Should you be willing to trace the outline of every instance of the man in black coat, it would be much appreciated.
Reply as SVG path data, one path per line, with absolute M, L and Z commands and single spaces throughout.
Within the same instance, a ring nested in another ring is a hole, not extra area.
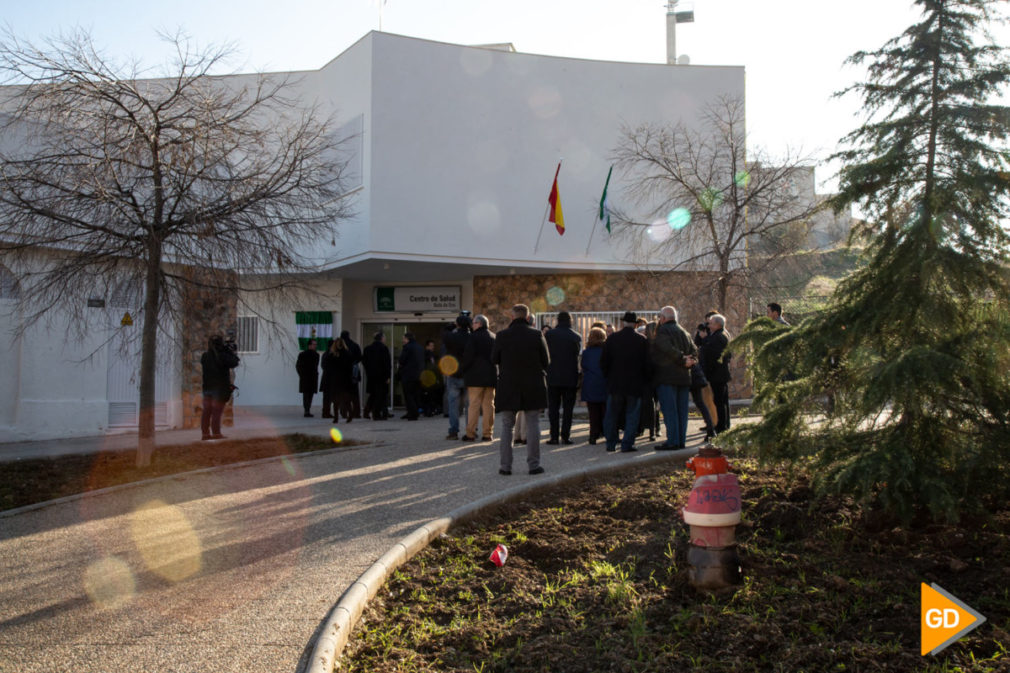
M 604 420 L 604 429 L 607 451 L 616 451 L 618 430 L 618 420 L 622 414 L 625 419 L 624 432 L 621 448 L 621 452 L 632 452 L 639 422 L 642 398 L 648 389 L 651 377 L 648 339 L 636 331 L 637 316 L 630 310 L 622 316 L 623 328 L 612 335 L 604 342 L 601 358 L 601 369 L 607 381 L 607 408 Z
M 548 394 L 548 417 L 550 428 L 548 444 L 555 445 L 560 442 L 566 445 L 572 444 L 570 437 L 574 407 L 578 385 L 579 367 L 579 357 L 581 350 L 581 335 L 571 327 L 572 322 L 570 313 L 562 310 L 558 315 L 558 325 L 545 334 L 550 358 L 550 365 L 547 372 Z M 559 425 L 559 409 L 563 404 L 563 413 Z
M 706 378 L 711 385 L 718 418 L 714 432 L 722 432 L 730 428 L 730 412 L 728 388 L 728 383 L 731 379 L 729 363 L 732 356 L 727 350 L 729 336 L 725 329 L 725 317 L 720 314 L 716 313 L 708 317 L 708 329 L 710 334 L 702 339 L 699 349 L 700 361 Z
M 518 304 L 511 311 L 512 321 L 508 328 L 497 333 L 492 354 L 492 363 L 498 366 L 498 377 L 495 395 L 495 410 L 502 414 L 502 431 L 499 444 L 500 462 L 499 474 L 511 475 L 513 431 L 517 413 L 523 413 L 526 422 L 527 462 L 530 474 L 540 474 L 545 471 L 540 465 L 539 434 L 539 413 L 547 404 L 546 371 L 550 363 L 547 345 L 542 333 L 526 321 L 530 311 L 526 305 Z
M 318 385 L 318 371 L 320 356 L 317 350 L 317 343 L 315 339 L 311 339 L 307 342 L 306 349 L 298 354 L 295 367 L 299 377 L 299 390 L 302 394 L 304 411 L 304 417 L 313 417 L 310 412 L 311 402 Z
M 384 342 L 384 334 L 380 331 L 375 334 L 372 344 L 364 348 L 362 356 L 362 363 L 366 377 L 366 391 L 368 395 L 364 411 L 364 416 L 373 420 L 385 420 L 389 418 L 387 407 L 387 397 L 392 369 L 392 363 L 390 351 Z
M 497 370 L 491 359 L 496 336 L 488 327 L 488 320 L 486 316 L 479 314 L 473 318 L 474 330 L 466 344 L 460 369 L 467 392 L 469 406 L 464 441 L 475 441 L 479 415 L 484 415 L 482 441 L 491 441 L 493 436 L 494 420 L 494 396 L 497 379 Z
M 349 331 L 345 330 L 341 332 L 340 337 L 347 346 L 351 356 L 353 365 L 352 372 L 354 388 L 351 394 L 351 418 L 361 418 L 361 413 L 360 395 L 358 387 L 361 379 L 359 362 L 360 363 L 362 359 L 362 350 L 360 346 L 351 339 Z
M 424 366 L 424 349 L 417 342 L 412 332 L 405 332 L 403 339 L 403 347 L 399 359 L 399 368 L 398 373 L 402 388 L 406 413 L 402 418 L 409 420 L 418 420 L 420 399 L 420 379 Z

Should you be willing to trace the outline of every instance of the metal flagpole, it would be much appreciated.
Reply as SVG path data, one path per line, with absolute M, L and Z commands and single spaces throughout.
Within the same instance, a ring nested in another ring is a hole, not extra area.
M 541 239 L 543 228 L 548 216 L 550 208 L 549 202 L 545 211 L 534 249 L 534 253 L 536 253 L 538 249 L 539 243 Z
M 598 218 L 594 218 L 594 223 L 586 250 L 585 255 L 588 257 L 589 252 L 597 224 L 599 220 Z

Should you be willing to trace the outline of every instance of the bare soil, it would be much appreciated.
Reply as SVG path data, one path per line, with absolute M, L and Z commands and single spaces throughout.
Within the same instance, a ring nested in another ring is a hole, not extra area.
M 1010 671 L 1010 510 L 1004 508 L 987 518 L 946 525 L 923 523 L 907 527 L 844 499 L 814 500 L 806 475 L 740 461 L 744 522 L 737 531 L 744 583 L 722 596 L 701 593 L 689 586 L 686 564 L 687 530 L 678 513 L 691 487 L 692 474 L 671 464 L 561 488 L 501 508 L 452 530 L 396 572 L 366 609 L 339 663 L 347 671 L 561 671 L 566 672 L 629 671 Z M 985 615 L 988 621 L 936 656 L 920 656 L 920 585 L 935 582 Z M 493 566 L 488 557 L 498 542 L 507 545 L 510 554 L 504 567 Z

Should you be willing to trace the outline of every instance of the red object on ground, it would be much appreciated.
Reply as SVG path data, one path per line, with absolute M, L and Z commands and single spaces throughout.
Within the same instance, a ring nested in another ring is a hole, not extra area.
M 698 455 L 691 458 L 686 461 L 686 468 L 694 470 L 696 477 L 707 475 L 727 473 L 731 466 L 718 448 L 701 448 Z
M 503 544 L 498 544 L 490 556 L 490 561 L 500 568 L 505 564 L 508 554 L 507 547 Z

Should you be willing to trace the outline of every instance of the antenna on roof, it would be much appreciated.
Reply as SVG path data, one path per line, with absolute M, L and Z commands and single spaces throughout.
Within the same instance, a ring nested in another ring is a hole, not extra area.
M 684 2 L 681 0 L 668 0 L 667 5 L 667 63 L 671 65 L 679 64 L 676 51 L 676 24 L 694 22 L 694 11 L 693 2 Z

